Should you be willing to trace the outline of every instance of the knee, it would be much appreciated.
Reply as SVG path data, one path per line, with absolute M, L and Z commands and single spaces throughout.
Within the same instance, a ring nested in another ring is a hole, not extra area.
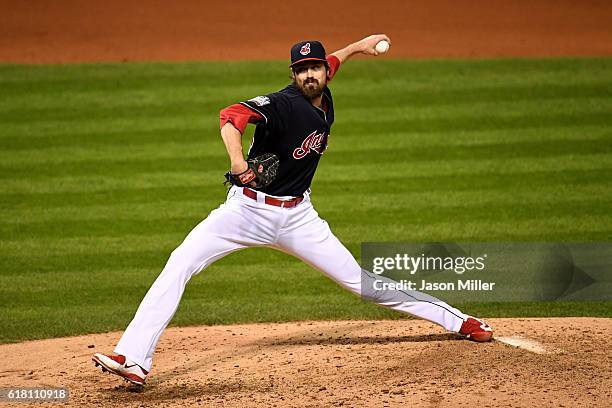
M 166 265 L 165 269 L 169 269 L 182 275 L 187 275 L 187 279 L 200 272 L 205 266 L 200 256 L 194 251 L 192 251 L 182 245 L 178 247 L 171 253 Z

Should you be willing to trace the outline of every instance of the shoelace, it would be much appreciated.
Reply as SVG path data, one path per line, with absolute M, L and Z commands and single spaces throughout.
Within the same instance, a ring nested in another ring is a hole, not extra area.
M 464 323 L 467 327 L 466 326 L 467 330 L 463 331 L 462 329 L 461 334 L 469 334 L 475 330 L 475 329 L 479 329 L 483 323 L 480 322 L 476 320 L 472 321 L 474 322 L 468 320 Z

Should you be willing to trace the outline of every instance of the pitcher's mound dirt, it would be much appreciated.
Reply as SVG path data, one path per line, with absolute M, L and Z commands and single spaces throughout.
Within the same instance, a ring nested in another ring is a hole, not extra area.
M 255 406 L 419 406 L 451 407 L 464 406 L 493 407 L 608 407 L 612 397 L 612 319 L 594 318 L 490 319 L 498 337 L 520 344 L 536 344 L 535 352 L 498 341 L 480 344 L 461 339 L 421 320 L 311 322 L 176 328 L 168 328 L 160 342 L 153 369 L 145 388 L 127 385 L 117 377 L 94 367 L 90 357 L 96 351 L 111 352 L 121 333 L 110 333 L 0 345 L 0 386 L 42 386 L 69 387 L 71 394 L 69 406 L 97 405 L 122 407 Z

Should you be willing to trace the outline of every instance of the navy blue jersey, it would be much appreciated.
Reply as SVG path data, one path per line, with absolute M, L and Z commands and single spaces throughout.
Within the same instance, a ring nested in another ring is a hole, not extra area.
M 257 124 L 253 140 L 248 153 L 249 159 L 265 153 L 274 153 L 279 157 L 280 163 L 276 178 L 271 184 L 258 190 L 265 193 L 278 196 L 298 196 L 303 194 L 310 186 L 320 159 L 326 149 L 331 126 L 334 120 L 334 112 L 331 91 L 326 87 L 322 95 L 324 110 L 313 106 L 311 102 L 304 97 L 296 85 L 292 84 L 282 90 L 265 96 L 260 96 L 240 103 L 262 116 L 263 120 Z

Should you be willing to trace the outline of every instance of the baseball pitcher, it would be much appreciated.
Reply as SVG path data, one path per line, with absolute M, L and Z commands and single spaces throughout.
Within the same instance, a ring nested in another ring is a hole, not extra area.
M 367 37 L 329 55 L 319 41 L 302 41 L 291 48 L 291 83 L 280 91 L 257 97 L 229 106 L 220 112 L 221 135 L 231 163 L 230 171 L 224 176 L 230 185 L 226 201 L 200 222 L 171 254 L 164 268 L 143 299 L 133 319 L 123 334 L 112 355 L 97 353 L 93 356 L 94 363 L 134 384 L 143 385 L 152 365 L 152 357 L 160 337 L 176 311 L 187 283 L 195 275 L 217 260 L 240 249 L 257 246 L 269 247 L 295 256 L 323 273 L 348 290 L 384 306 L 431 321 L 450 331 L 457 332 L 474 341 L 490 341 L 493 330 L 484 322 L 467 315 L 436 298 L 416 291 L 403 291 L 400 297 L 362 291 L 362 282 L 372 278 L 371 273 L 362 269 L 352 255 L 334 235 L 326 221 L 320 218 L 310 200 L 310 186 L 320 160 L 325 153 L 335 114 L 332 94 L 328 86 L 342 65 L 354 54 L 379 55 L 381 41 L 391 42 L 387 36 L 382 34 Z M 249 122 L 257 127 L 246 160 L 242 148 L 241 137 Z

